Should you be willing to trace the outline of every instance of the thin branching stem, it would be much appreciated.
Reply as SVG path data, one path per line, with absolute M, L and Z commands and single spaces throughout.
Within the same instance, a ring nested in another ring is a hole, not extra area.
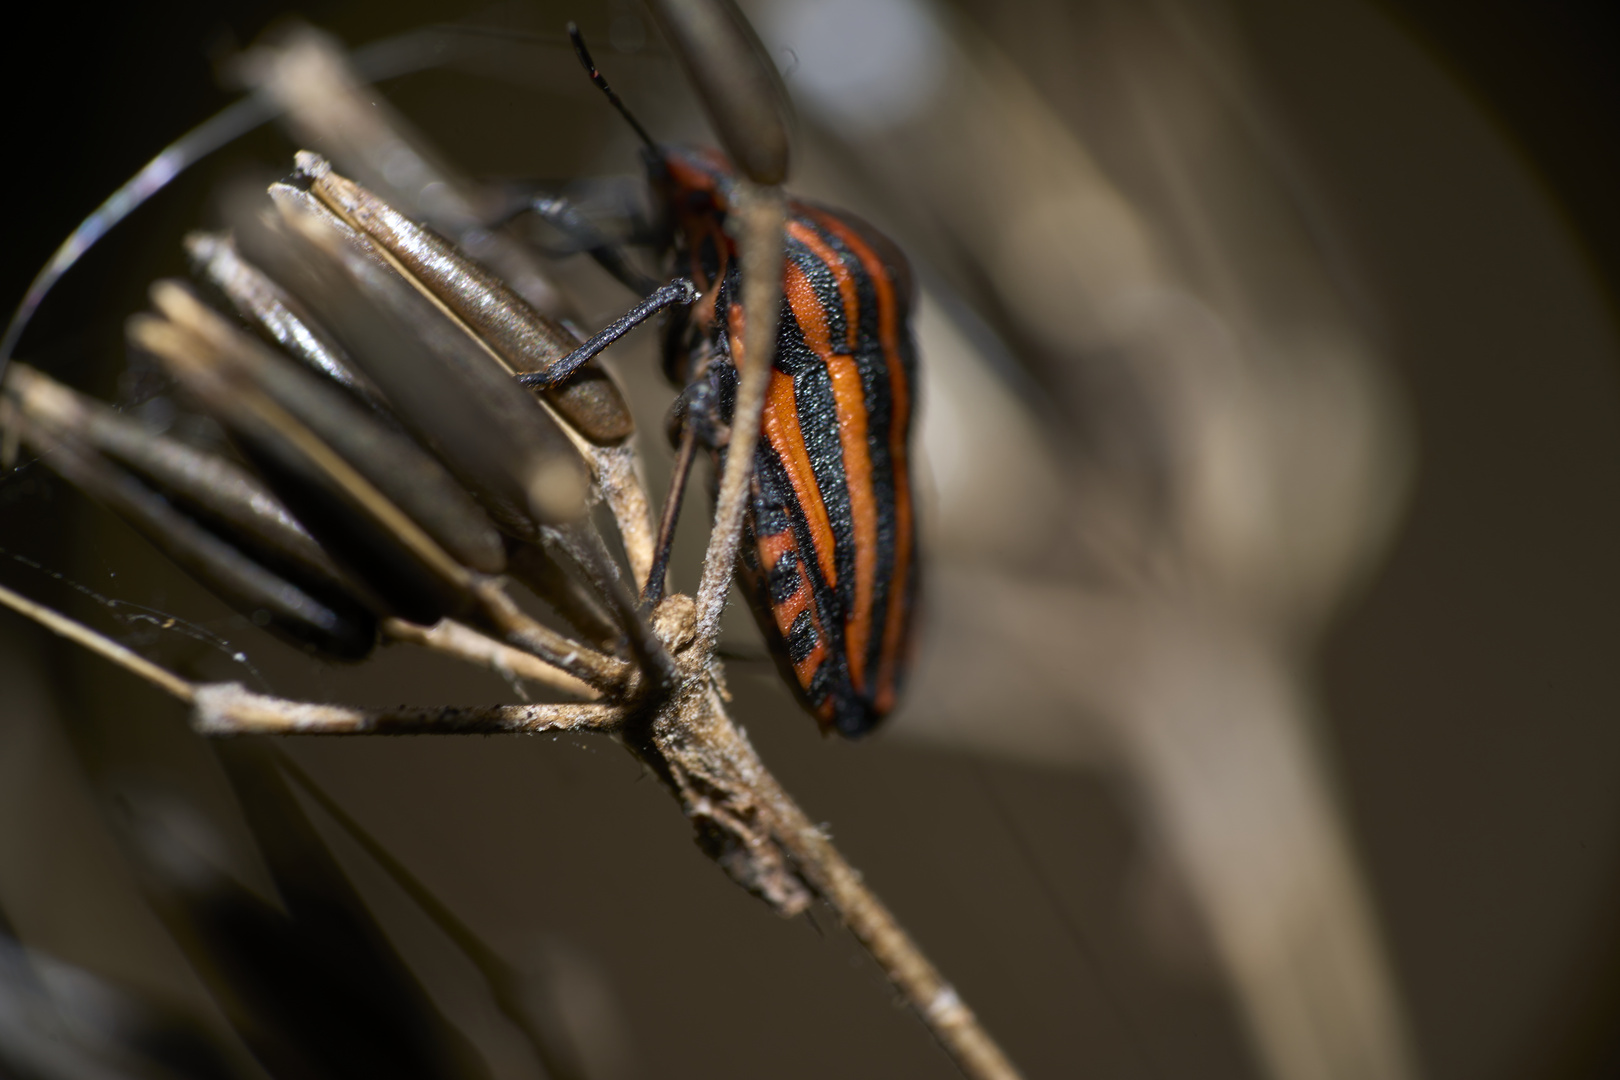
M 976 1080 L 1017 1080 L 1019 1073 L 976 1017 L 839 850 L 771 775 L 712 687 L 691 687 L 672 709 L 672 721 L 654 736 L 675 788 L 689 815 L 702 826 L 725 835 L 714 855 L 731 875 L 786 915 L 796 915 L 808 907 L 809 891 L 823 899 L 857 938 L 965 1075 Z
M 716 513 L 697 597 L 697 655 L 711 658 L 718 639 L 720 620 L 734 571 L 747 503 L 754 455 L 774 354 L 781 288 L 786 201 L 780 187 L 762 187 L 741 179 L 732 218 L 739 235 L 744 318 L 743 353 L 725 466 L 717 499 Z
M 654 557 L 655 535 L 651 510 L 634 445 L 634 435 L 628 444 L 612 447 L 590 446 L 587 452 L 599 490 L 613 515 L 630 565 L 633 581 L 640 583 L 647 579 Z
M 514 648 L 453 620 L 446 619 L 428 628 L 396 617 L 382 621 L 381 629 L 388 638 L 403 643 L 415 645 L 491 670 L 506 678 L 517 678 L 589 700 L 598 696 L 597 691 L 584 682 L 525 651 Z
M 622 708 L 593 704 L 541 704 L 474 707 L 411 707 L 371 709 L 297 701 L 253 693 L 234 683 L 192 686 L 193 728 L 207 735 L 275 734 L 342 735 L 395 734 L 488 734 L 563 731 L 611 732 L 618 729 L 625 717 Z
M 642 579 L 642 601 L 648 605 L 655 605 L 663 598 L 666 585 L 669 559 L 672 550 L 674 533 L 679 517 L 696 452 L 696 436 L 694 427 L 688 423 L 683 431 L 668 493 L 660 520 L 655 560 Z
M 716 858 L 738 880 L 788 915 L 803 910 L 806 900 L 801 880 L 827 903 L 863 945 L 963 1072 L 974 1080 L 1017 1080 L 1019 1073 L 971 1011 L 828 838 L 795 803 L 765 767 L 712 688 L 689 682 L 654 725 L 654 742 L 690 817 L 724 837 L 716 843 Z M 733 214 L 741 255 L 744 320 L 740 378 L 714 524 L 697 599 L 693 642 L 685 652 L 686 669 L 698 682 L 711 679 L 720 620 L 740 544 L 763 408 L 771 373 L 781 295 L 785 199 L 780 189 L 742 182 Z
M 786 199 L 780 188 L 738 179 L 730 215 L 741 263 L 742 327 L 730 327 L 739 380 L 711 534 L 697 597 L 669 596 L 651 610 L 648 627 L 596 535 L 561 538 L 586 583 L 618 613 L 635 659 L 629 660 L 579 644 L 528 616 L 507 594 L 502 579 L 471 572 L 419 535 L 420 529 L 324 445 L 310 445 L 308 456 L 368 499 L 397 536 L 416 539 L 414 550 L 465 598 L 465 626 L 447 621 L 432 629 L 385 619 L 383 633 L 488 668 L 587 697 L 601 695 L 598 703 L 373 709 L 291 700 L 251 692 L 237 684 L 193 684 L 74 621 L 0 587 L 0 602 L 138 675 L 191 706 L 194 729 L 208 735 L 593 732 L 615 736 L 667 783 L 696 827 L 701 844 L 729 874 L 784 915 L 801 914 L 818 895 L 837 913 L 965 1074 L 975 1080 L 1017 1080 L 1018 1073 L 965 1004 L 824 833 L 778 784 L 726 711 L 722 672 L 714 654 L 751 496 L 751 476 L 771 374 L 781 300 Z M 654 567 L 656 534 L 633 445 L 600 448 L 569 432 L 592 463 L 597 490 L 612 511 L 629 557 L 631 580 L 645 584 Z M 510 970 L 416 883 L 411 892 L 492 979 L 514 994 Z M 377 847 L 373 852 L 398 879 L 405 871 Z
M 721 864 L 786 914 L 804 910 L 805 898 L 793 881 L 800 878 L 838 914 L 966 1075 L 977 1080 L 1017 1080 L 1019 1074 L 973 1014 L 857 872 L 766 769 L 713 690 L 690 686 L 671 703 L 672 737 L 659 739 L 658 753 L 690 815 L 734 830 L 738 843 Z M 0 586 L 0 602 L 141 677 L 192 706 L 194 729 L 209 735 L 276 734 L 483 734 L 564 731 L 614 734 L 623 730 L 632 710 L 614 705 L 581 704 L 373 709 L 296 701 L 249 692 L 238 684 L 192 684 L 79 623 Z M 481 642 L 463 649 L 447 649 L 473 662 L 484 663 L 489 649 Z M 690 671 L 694 653 L 682 647 Z
M 577 678 L 610 697 L 623 695 L 633 681 L 634 670 L 627 661 L 601 653 L 573 641 L 523 612 L 506 592 L 498 579 L 475 580 L 471 591 L 477 605 L 475 615 L 481 629 L 489 630 L 514 647 L 526 651 Z
M 976 1080 L 1015 1080 L 1019 1073 L 974 1014 L 822 830 L 811 821 L 768 772 L 761 768 L 754 787 L 775 818 L 772 834 L 810 884 L 863 945 L 963 1072 Z

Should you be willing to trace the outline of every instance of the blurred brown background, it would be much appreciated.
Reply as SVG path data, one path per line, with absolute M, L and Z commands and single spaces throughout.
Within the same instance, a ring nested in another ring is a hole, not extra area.
M 1315 777 L 1346 829 L 1419 1075 L 1437 1078 L 1620 1076 L 1620 567 L 1620 356 L 1612 305 L 1620 275 L 1620 102 L 1612 16 L 1593 7 L 1245 0 L 1231 5 L 966 4 L 938 15 L 958 41 L 1012 60 L 1058 127 L 1074 132 L 1151 227 L 1175 216 L 1152 198 L 1153 158 L 1139 153 L 1108 57 L 1199 68 L 1199 49 L 1242 58 L 1243 102 L 1263 104 L 1259 157 L 1293 208 L 1275 212 L 1262 189 L 1252 225 L 1221 219 L 1237 236 L 1266 235 L 1272 212 L 1297 215 L 1342 319 L 1364 344 L 1394 420 L 1389 527 L 1297 647 L 1281 649 L 1316 695 L 1306 715 Z M 513 960 L 551 978 L 602 1042 L 602 1076 L 944 1076 L 951 1068 L 841 930 L 776 920 L 701 858 L 665 795 L 610 744 L 534 739 L 296 742 L 293 755 L 442 897 Z M 821 819 L 1031 1076 L 1256 1077 L 1279 1068 L 1256 1044 L 1252 999 L 1208 934 L 1207 892 L 1177 881 L 1145 786 L 1108 755 L 1064 743 L 997 744 L 1010 719 L 979 708 L 983 739 L 905 715 L 892 734 L 855 746 L 819 739 L 762 663 L 733 667 L 741 718 L 786 786 Z M 101 818 L 120 789 L 177 791 L 220 827 L 249 881 L 256 872 L 221 778 L 171 702 L 6 615 L 0 619 L 0 901 L 27 944 L 209 1013 L 202 988 L 142 903 Z M 170 139 L 226 102 L 208 61 L 252 40 L 282 7 L 40 12 L 55 31 L 9 35 L 5 75 L 13 107 L 3 296 L 14 297 L 78 219 Z M 232 641 L 280 693 L 361 701 L 500 701 L 501 682 L 395 652 L 353 673 L 314 668 L 237 620 L 106 515 L 39 471 L 0 486 L 0 581 L 90 619 L 106 612 L 76 589 L 7 556 L 17 554 L 100 594 L 176 614 Z M 554 178 L 634 168 L 625 141 L 560 51 L 535 89 L 447 72 L 405 77 L 382 89 L 470 173 Z M 20 354 L 72 384 L 117 397 L 121 326 L 154 275 L 182 272 L 178 233 L 206 218 L 209 191 L 252 161 L 276 169 L 291 146 L 269 129 L 178 182 L 89 256 L 42 312 Z M 930 231 L 893 199 L 881 162 L 836 175 L 841 134 L 806 110 L 804 180 L 830 191 L 847 181 L 865 212 L 909 242 L 933 287 L 975 313 L 1018 369 L 1007 385 L 1049 423 L 1058 474 L 1095 460 L 1086 418 L 1048 412 L 1060 350 L 1030 331 L 943 227 Z M 335 849 L 446 1010 L 507 1076 L 535 1075 L 466 965 L 340 832 L 327 830 Z M 302 14 L 354 44 L 467 10 L 331 3 Z M 221 679 L 247 677 L 215 649 L 135 624 L 118 632 L 173 665 Z M 617 58 L 632 105 L 677 78 L 667 58 Z M 574 16 L 600 38 L 633 9 L 551 4 L 526 15 L 544 26 Z M 940 640 L 961 595 L 944 584 L 920 673 L 958 638 Z M 623 299 L 586 279 L 581 304 L 594 319 Z M 685 136 L 699 132 L 679 101 L 646 109 Z M 992 551 L 1036 585 L 1042 553 Z M 653 379 L 646 342 L 618 366 L 627 379 Z M 989 700 L 1019 690 L 993 669 L 979 678 Z

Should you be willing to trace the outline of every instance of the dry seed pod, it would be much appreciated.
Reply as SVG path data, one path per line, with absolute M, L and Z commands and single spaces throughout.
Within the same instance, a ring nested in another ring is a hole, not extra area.
M 493 527 L 472 501 L 432 458 L 403 435 L 380 426 L 321 381 L 311 377 L 237 331 L 179 282 L 162 280 L 152 287 L 153 304 L 168 318 L 205 338 L 258 388 L 310 430 L 403 511 L 452 557 L 470 569 L 493 574 L 504 570 L 504 549 Z
M 295 156 L 300 175 L 310 183 L 310 193 L 354 230 L 365 235 L 446 307 L 514 374 L 544 371 L 571 353 L 581 343 L 572 332 L 537 311 L 494 274 L 433 231 L 417 224 L 362 186 L 334 172 L 324 157 L 302 150 Z M 633 433 L 633 422 L 621 394 L 606 373 L 591 363 L 563 386 L 544 392 L 555 408 L 589 440 L 602 446 L 619 442 Z
M 552 408 L 586 439 L 599 446 L 612 446 L 622 443 L 634 433 L 634 422 L 622 394 L 610 375 L 593 360 L 583 365 L 562 385 L 538 391 Z M 544 368 L 527 369 L 517 368 L 513 374 L 526 374 L 529 370 L 540 371 Z
M 612 652 L 624 636 L 617 624 L 594 595 L 547 554 L 543 546 L 513 540 L 508 543 L 508 575 L 545 600 L 586 639 Z
M 495 544 L 494 560 L 485 552 L 475 553 L 486 563 L 505 560 L 497 539 L 467 496 L 407 439 L 386 430 L 333 389 L 241 334 L 173 281 L 154 288 L 155 298 L 174 321 L 137 315 L 127 327 L 132 343 L 152 353 L 227 428 L 273 489 L 340 564 L 375 591 L 393 614 L 417 623 L 431 623 L 466 606 L 470 574 L 418 521 L 383 493 L 370 477 L 376 476 L 396 491 L 409 486 L 401 481 L 407 475 L 426 487 L 410 492 L 408 499 L 441 533 L 459 529 L 474 548 Z M 366 464 L 359 467 L 324 438 L 333 434 Z
M 425 221 L 488 266 L 539 309 L 555 316 L 563 310 L 563 299 L 526 247 L 498 230 L 485 229 L 486 221 L 505 207 L 504 197 L 458 173 L 372 86 L 366 85 L 339 41 L 306 25 L 284 23 L 280 30 L 242 56 L 239 71 L 251 83 L 277 100 L 297 142 L 320 149 L 348 173 L 414 218 Z
M 229 233 L 192 232 L 185 237 L 183 243 L 195 273 L 222 294 L 238 314 L 295 359 L 347 389 L 379 413 L 386 413 L 386 406 L 370 380 L 355 370 L 341 346 L 314 321 L 301 304 L 260 270 L 241 258 Z
M 780 185 L 787 177 L 789 153 L 787 95 L 777 70 L 747 20 L 729 0 L 649 0 L 649 8 L 680 62 L 690 83 L 697 91 L 724 150 L 742 173 L 758 184 Z
M 575 520 L 584 514 L 590 473 L 577 449 L 544 408 L 453 320 L 375 253 L 369 242 L 336 219 L 311 196 L 282 184 L 271 189 L 285 224 L 283 243 L 261 236 L 267 247 L 259 261 L 274 261 L 273 271 L 320 314 L 347 345 L 356 363 L 380 386 L 403 424 L 434 453 L 509 534 L 525 540 L 535 540 L 542 525 Z
M 53 431 L 61 439 L 70 439 L 118 462 L 192 516 L 292 580 L 323 583 L 325 587 L 361 596 L 360 588 L 338 568 L 325 551 L 262 482 L 228 460 L 145 430 L 140 424 L 20 363 L 7 367 L 4 388 L 24 416 Z
M 673 677 L 673 667 L 662 642 L 644 616 L 638 598 L 607 549 L 600 533 L 586 521 L 545 528 L 543 537 L 549 556 L 557 562 L 572 566 L 578 577 L 589 585 L 594 595 L 609 607 L 639 666 L 648 679 L 656 683 Z
M 286 640 L 337 659 L 360 660 L 376 646 L 376 617 L 357 599 L 338 588 L 310 588 L 281 576 L 183 513 L 155 491 L 92 450 L 70 430 L 53 431 L 37 419 L 17 419 L 23 439 L 52 470 L 126 520 L 187 573 L 243 615 Z

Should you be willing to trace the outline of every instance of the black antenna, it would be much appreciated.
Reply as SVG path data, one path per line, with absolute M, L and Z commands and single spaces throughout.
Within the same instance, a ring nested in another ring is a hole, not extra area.
M 567 31 L 577 56 L 587 72 L 591 80 L 606 96 L 612 105 L 631 126 L 647 147 L 656 150 L 658 146 L 645 129 L 624 104 L 599 71 L 587 49 L 577 24 L 571 21 L 567 25 Z

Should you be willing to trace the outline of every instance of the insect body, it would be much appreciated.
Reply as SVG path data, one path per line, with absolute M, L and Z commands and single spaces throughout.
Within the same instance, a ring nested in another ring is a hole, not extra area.
M 893 242 L 854 216 L 791 200 L 786 224 L 783 294 L 773 367 L 765 401 L 738 572 L 758 623 L 787 681 L 822 726 L 855 737 L 872 729 L 896 704 L 907 666 L 918 578 L 916 533 L 908 448 L 918 365 L 910 321 L 913 290 L 908 263 Z M 673 308 L 665 339 L 665 370 L 685 391 L 682 397 L 682 450 L 646 595 L 656 600 L 693 445 L 701 441 L 723 465 L 739 375 L 743 314 L 738 253 L 726 227 L 739 180 L 729 161 L 717 152 L 657 145 L 608 86 L 571 24 L 574 49 L 593 81 L 642 139 L 650 183 L 664 212 L 677 273 L 686 275 L 701 296 L 690 308 Z M 650 291 L 619 255 L 586 239 L 584 247 L 631 288 Z M 565 230 L 573 212 L 552 199 L 534 207 Z
M 853 737 L 869 730 L 894 707 L 904 678 L 918 577 L 915 524 L 908 455 L 917 363 L 910 325 L 911 287 L 908 263 L 890 240 L 850 216 L 796 201 L 790 203 L 777 348 L 762 421 L 739 574 L 759 624 L 787 680 L 822 725 Z M 689 310 L 690 326 L 672 328 L 667 359 L 677 379 L 709 388 L 688 396 L 694 410 L 708 407 L 713 416 L 691 418 L 711 430 L 722 431 L 730 419 L 738 375 L 736 353 L 742 339 L 739 266 L 725 226 L 734 178 L 719 154 L 664 148 L 651 161 L 652 178 L 671 214 L 677 270 L 692 278 L 703 298 Z

